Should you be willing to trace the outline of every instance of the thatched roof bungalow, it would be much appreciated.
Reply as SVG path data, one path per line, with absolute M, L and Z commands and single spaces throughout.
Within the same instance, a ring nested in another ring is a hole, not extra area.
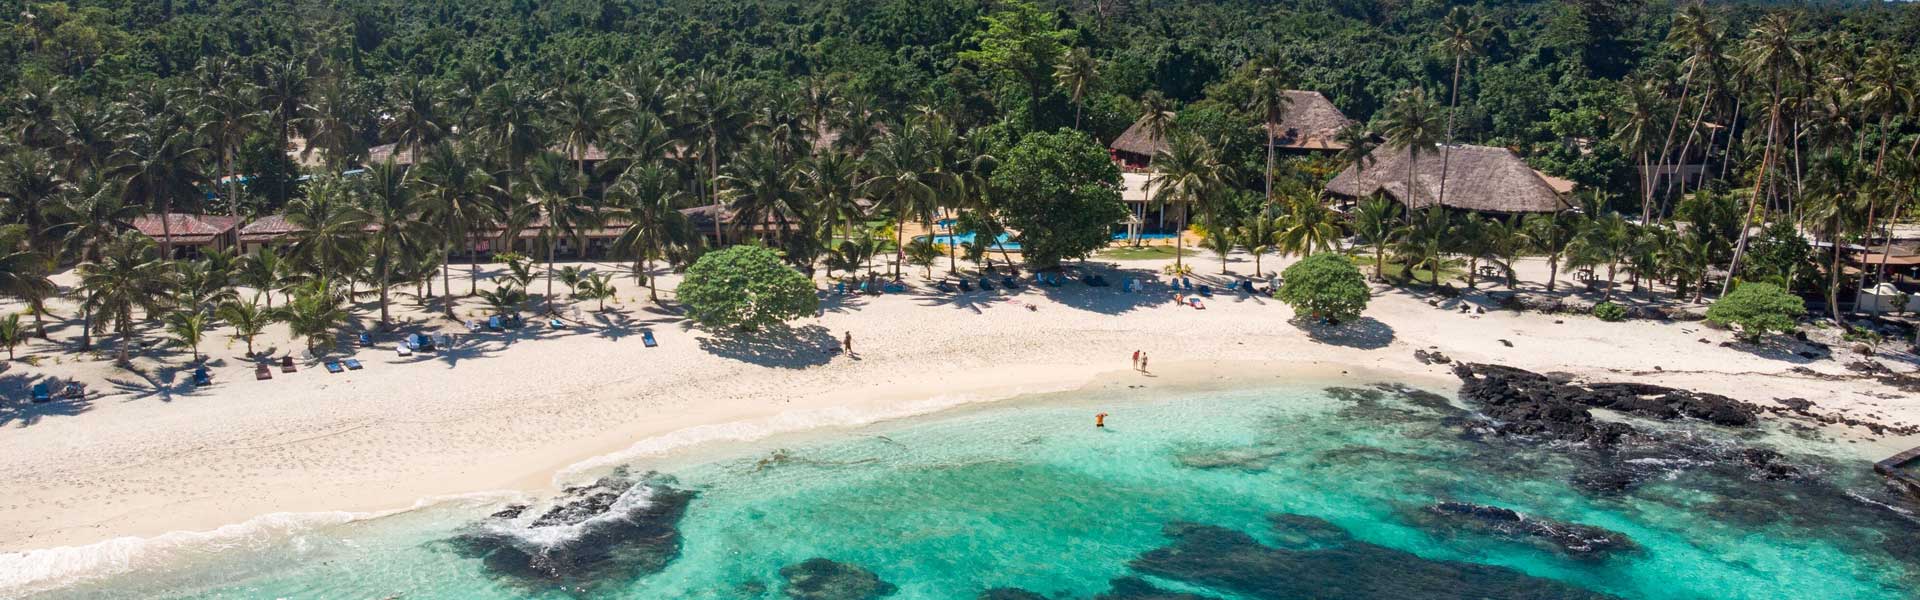
M 1274 130 L 1276 149 L 1288 151 L 1320 152 L 1341 150 L 1346 146 L 1337 141 L 1339 131 L 1353 122 L 1322 94 L 1314 91 L 1288 90 L 1289 108 Z M 1149 134 L 1144 118 L 1137 121 L 1112 142 L 1109 147 L 1117 158 L 1131 167 L 1145 167 L 1149 158 L 1168 148 L 1168 141 Z
M 1505 148 L 1456 144 L 1451 149 L 1446 165 L 1447 176 L 1444 203 L 1446 207 L 1490 213 L 1547 213 L 1575 208 L 1567 196 L 1574 188 L 1573 182 L 1544 174 L 1530 167 L 1517 155 Z M 1409 157 L 1406 149 L 1382 148 L 1373 152 L 1374 162 L 1362 171 L 1350 166 L 1335 177 L 1327 186 L 1329 193 L 1355 198 L 1384 193 L 1415 210 L 1438 204 L 1443 161 L 1440 148 L 1420 153 L 1412 180 L 1412 194 L 1408 191 Z

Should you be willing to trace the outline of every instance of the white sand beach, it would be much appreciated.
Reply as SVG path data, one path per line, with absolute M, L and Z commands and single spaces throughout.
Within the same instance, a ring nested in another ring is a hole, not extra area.
M 1613 380 L 1631 379 L 1729 395 L 1756 404 L 1789 397 L 1814 399 L 1818 410 L 1920 423 L 1920 403 L 1870 379 L 1848 376 L 1846 357 L 1813 359 L 1720 346 L 1733 336 L 1695 322 L 1605 322 L 1586 316 L 1489 311 L 1463 315 L 1454 299 L 1432 305 L 1416 291 L 1378 286 L 1366 318 L 1331 335 L 1303 331 L 1285 305 L 1268 298 L 1219 292 L 1202 311 L 1174 305 L 1159 283 L 1139 294 L 1082 285 L 943 295 L 926 286 L 915 269 L 909 294 L 825 298 L 820 316 L 796 323 L 789 335 L 717 338 L 653 303 L 628 279 L 604 314 L 581 304 L 582 321 L 558 331 L 533 322 L 519 332 L 471 334 L 406 293 L 396 294 L 397 331 L 379 335 L 377 347 L 331 353 L 358 357 L 365 369 L 329 375 L 276 325 L 255 346 L 264 354 L 298 356 L 298 371 L 257 382 L 242 344 L 218 337 L 206 343 L 215 384 L 197 389 L 188 383 L 185 349 L 156 350 L 136 360 L 140 375 L 115 367 L 108 355 L 70 353 L 78 323 L 53 327 L 53 342 L 36 341 L 3 373 L 9 400 L 0 410 L 0 554 L 203 530 L 274 513 L 401 510 L 421 499 L 494 490 L 548 491 L 569 467 L 590 468 L 601 455 L 641 456 L 700 441 L 742 439 L 814 427 L 857 424 L 975 402 L 1088 386 L 1155 386 L 1219 378 L 1335 376 L 1343 370 L 1446 385 L 1449 368 L 1415 361 L 1414 350 L 1439 350 L 1455 361 L 1490 362 Z M 93 393 L 83 401 L 31 405 L 13 394 L 48 376 L 89 382 Z M 404 331 L 458 332 L 455 348 L 402 359 L 392 349 Z M 1858 438 L 1861 457 L 1869 461 L 1920 443 L 1920 439 L 1870 436 L 1865 429 L 1838 427 L 1831 434 Z M 1160 261 L 1094 261 L 1096 270 L 1157 281 Z M 1222 282 L 1217 258 L 1195 257 L 1196 281 Z M 1134 349 L 1148 353 L 1152 375 L 1128 371 Z M 1522 287 L 1537 288 L 1546 267 L 1531 263 Z M 355 315 L 369 327 L 379 314 L 369 297 Z M 856 344 L 853 358 L 836 351 L 849 331 Z M 465 298 L 459 312 L 476 315 L 483 305 Z M 1234 271 L 1252 272 L 1252 260 L 1236 256 Z M 465 270 L 456 269 L 453 290 L 466 291 Z M 663 276 L 662 297 L 670 300 L 675 277 Z M 660 346 L 644 347 L 641 331 L 652 330 Z M 1270 272 L 1285 264 L 1269 256 L 1264 265 Z

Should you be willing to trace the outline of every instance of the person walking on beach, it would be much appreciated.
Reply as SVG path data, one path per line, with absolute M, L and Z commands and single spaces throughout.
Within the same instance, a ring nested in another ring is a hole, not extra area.
M 1140 369 L 1140 360 L 1142 354 L 1140 350 L 1135 350 L 1132 355 L 1132 368 L 1136 371 Z
M 842 343 L 844 352 L 850 357 L 856 356 L 853 347 L 853 339 L 850 331 L 844 333 L 844 335 Z
M 1142 353 L 1139 361 L 1138 370 L 1143 373 L 1148 373 L 1148 356 L 1144 353 Z

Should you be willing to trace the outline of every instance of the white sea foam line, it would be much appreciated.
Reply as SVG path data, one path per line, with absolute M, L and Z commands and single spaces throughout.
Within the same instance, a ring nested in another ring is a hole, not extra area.
M 632 463 L 640 459 L 661 456 L 682 448 L 712 442 L 742 442 L 755 441 L 777 435 L 830 427 L 855 427 L 883 421 L 927 414 L 968 404 L 992 401 L 1024 395 L 1060 392 L 1080 388 L 1082 383 L 1071 382 L 1046 386 L 1018 387 L 999 394 L 958 394 L 935 396 L 878 410 L 861 411 L 839 406 L 810 410 L 788 411 L 761 419 L 695 426 L 639 440 L 625 449 L 583 460 L 560 470 L 553 476 L 553 485 L 559 487 L 593 473 Z
M 209 531 L 175 531 L 148 538 L 126 536 L 80 546 L 67 546 L 0 554 L 0 598 L 46 591 L 73 584 L 130 572 L 148 566 L 158 565 L 196 550 L 217 550 L 260 545 L 324 527 L 389 516 L 449 502 L 490 502 L 508 498 L 525 498 L 525 493 L 514 491 L 489 491 L 422 498 L 406 508 L 372 512 L 331 511 L 296 513 L 287 512 L 266 514 L 238 523 L 225 525 Z

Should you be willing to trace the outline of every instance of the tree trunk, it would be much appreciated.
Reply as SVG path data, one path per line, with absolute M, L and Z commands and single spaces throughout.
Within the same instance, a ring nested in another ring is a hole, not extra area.
M 557 240 L 549 240 L 547 244 L 546 293 L 547 314 L 555 314 L 555 307 L 553 291 L 553 281 L 555 257 L 555 250 L 557 246 Z
M 1556 290 L 1557 282 L 1557 274 L 1559 266 L 1559 254 L 1549 256 L 1550 273 L 1547 283 L 1547 291 L 1551 293 Z
M 1453 144 L 1455 115 L 1457 111 L 1458 89 L 1462 60 L 1462 56 L 1456 55 L 1454 69 L 1452 90 L 1447 125 L 1447 137 L 1446 146 L 1442 148 L 1443 166 L 1436 199 L 1436 205 L 1445 208 L 1444 199 L 1450 166 L 1450 151 Z M 1409 189 L 1409 194 L 1413 193 Z
M 1664 170 L 1671 158 L 1672 142 L 1676 134 L 1679 121 L 1689 95 L 1691 82 L 1698 64 L 1696 63 L 1689 66 L 1683 80 L 1682 92 L 1675 107 L 1669 130 L 1661 148 L 1661 158 L 1660 163 L 1663 172 L 1667 172 L 1670 182 L 1673 174 Z M 1650 214 L 1643 214 L 1643 224 L 1651 222 Z M 1684 164 L 1685 158 L 1684 152 L 1678 159 Z M 1652 193 L 1648 193 L 1650 199 Z M 1651 203 L 1649 199 L 1649 207 Z
M 1772 109 L 1763 157 L 1759 172 L 1756 177 L 1755 188 L 1745 217 L 1740 224 L 1740 235 L 1720 294 L 1724 296 L 1730 289 L 1731 281 L 1737 272 L 1740 260 L 1743 256 L 1749 237 L 1750 225 L 1764 186 L 1768 179 L 1773 153 L 1774 138 L 1779 118 L 1779 108 L 1777 100 Z
M 1844 324 L 1838 302 L 1838 291 L 1841 257 L 1839 234 L 1839 216 L 1835 215 L 1830 222 L 1829 231 L 1829 240 L 1832 246 L 1832 257 L 1829 272 L 1829 286 L 1827 292 L 1829 310 L 1836 324 Z
M 380 263 L 380 281 L 378 282 L 380 293 L 381 317 L 381 325 L 383 330 L 391 326 L 391 321 L 389 312 L 390 264 L 389 248 L 390 239 L 383 236 L 378 259 Z

